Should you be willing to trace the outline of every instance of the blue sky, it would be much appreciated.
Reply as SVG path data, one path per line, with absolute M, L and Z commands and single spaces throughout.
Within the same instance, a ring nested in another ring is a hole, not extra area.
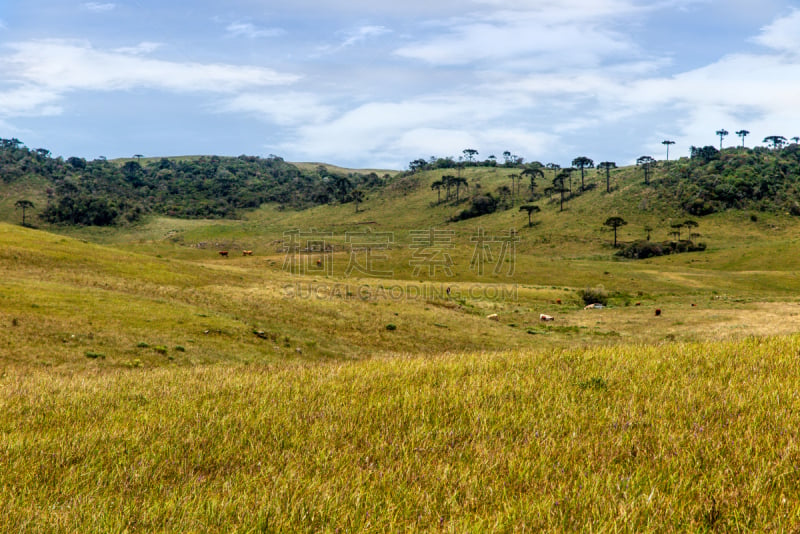
M 113 157 L 207 154 L 279 155 L 290 161 L 319 161 L 353 167 L 405 168 L 412 159 L 460 155 L 463 148 L 476 148 L 482 158 L 508 151 L 530 160 L 566 165 L 578 155 L 627 165 L 643 154 L 664 158 L 663 139 L 675 140 L 671 155 L 687 155 L 691 145 L 719 144 L 715 131 L 727 128 L 726 146 L 740 142 L 733 132 L 748 129 L 747 145 L 757 145 L 768 135 L 800 136 L 800 2 L 780 0 L 456 0 L 317 0 L 139 1 L 3 0 L 0 4 L 0 137 L 17 137 L 33 148 L 45 147 L 60 156 Z

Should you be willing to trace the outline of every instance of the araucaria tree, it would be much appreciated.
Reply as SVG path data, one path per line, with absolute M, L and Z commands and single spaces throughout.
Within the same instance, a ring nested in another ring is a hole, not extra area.
M 559 171 L 560 167 L 561 166 L 555 163 L 547 163 L 546 168 L 553 171 L 553 179 L 555 179 Z
M 623 218 L 616 216 L 607 219 L 603 224 L 613 229 L 614 233 L 614 247 L 618 246 L 617 245 L 617 230 L 619 227 L 629 224 Z
M 665 140 L 661 142 L 663 143 L 661 144 L 666 145 L 666 161 L 669 162 L 669 146 L 675 144 L 675 142 L 670 140 Z
M 536 186 L 535 179 L 538 176 L 544 179 L 544 174 L 541 168 L 535 167 L 537 168 L 528 168 L 524 170 L 521 174 L 523 176 L 529 176 L 530 182 L 529 186 L 530 194 L 531 201 L 535 195 L 535 190 Z
M 645 183 L 647 186 L 650 182 L 649 180 L 652 170 L 656 165 L 656 160 L 650 156 L 641 156 L 636 160 L 636 165 L 641 167 L 644 173 Z
M 463 154 L 466 159 L 470 162 L 474 162 L 475 157 L 478 155 L 478 151 L 474 149 L 469 148 L 463 150 Z
M 722 147 L 723 138 L 729 134 L 728 130 L 722 129 L 721 129 L 716 131 L 716 135 L 720 137 L 720 151 L 722 150 L 723 146 Z
M 590 158 L 583 156 L 575 158 L 572 162 L 572 166 L 580 170 L 581 174 L 581 191 L 585 190 L 584 175 L 585 177 L 585 168 L 594 168 L 594 162 Z
M 29 200 L 25 199 L 20 199 L 15 202 L 14 207 L 22 210 L 22 226 L 26 226 L 26 210 L 29 209 L 34 208 L 34 203 Z
M 742 140 L 742 147 L 744 148 L 745 141 L 745 137 L 751 133 L 747 130 L 743 129 L 738 131 L 737 130 L 736 135 L 739 136 Z
M 562 171 L 557 175 L 553 181 L 553 191 L 560 193 L 560 211 L 563 211 L 563 207 L 565 195 L 569 190 L 566 186 L 566 181 L 570 174 L 565 171 Z
M 438 181 L 434 181 L 431 185 L 431 189 L 437 191 L 437 203 L 441 203 L 441 190 L 444 186 L 444 182 L 441 180 L 436 180 Z
M 451 197 L 451 189 L 455 184 L 455 182 L 459 179 L 455 176 L 451 175 L 444 175 L 441 180 L 446 191 L 446 201 L 449 201 Z
M 680 234 L 682 228 L 694 228 L 698 227 L 698 223 L 693 220 L 686 220 L 686 221 L 670 224 L 673 230 L 672 234 L 676 235 L 679 242 L 680 240 Z
M 526 211 L 528 215 L 528 226 L 531 227 L 532 225 L 531 214 L 535 212 L 537 212 L 537 213 L 541 211 L 539 207 L 540 206 L 532 205 L 523 205 L 520 207 L 520 211 Z
M 615 162 L 606 161 L 598 164 L 597 169 L 605 171 L 607 188 L 607 193 L 610 192 L 610 170 L 617 167 Z
M 699 226 L 697 222 L 693 220 L 688 220 L 684 221 L 683 226 L 685 228 L 691 229 L 692 228 L 696 228 Z
M 521 175 L 519 174 L 513 173 L 508 176 L 511 180 L 511 199 L 512 207 L 514 204 L 514 200 L 519 191 L 519 187 L 521 179 Z
M 457 203 L 459 199 L 460 187 L 463 186 L 468 187 L 468 183 L 467 179 L 459 176 L 453 180 L 453 184 L 455 185 L 456 189 L 456 201 Z
M 768 143 L 773 146 L 771 147 L 776 150 L 781 148 L 787 141 L 785 137 L 781 136 L 774 135 L 770 136 L 764 138 L 763 142 Z

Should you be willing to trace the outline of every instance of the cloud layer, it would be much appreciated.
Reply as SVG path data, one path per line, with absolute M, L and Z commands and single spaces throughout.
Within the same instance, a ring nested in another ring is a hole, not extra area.
M 714 12 L 752 12 L 752 5 L 742 2 L 722 5 L 721 0 L 481 0 L 430 2 L 412 0 L 402 5 L 356 1 L 299 0 L 288 7 L 252 0 L 235 0 L 225 12 L 214 3 L 198 0 L 194 9 L 177 13 L 143 0 L 139 4 L 152 21 L 186 18 L 184 25 L 163 24 L 177 33 L 154 29 L 152 24 L 132 25 L 122 12 L 131 6 L 87 1 L 81 7 L 99 15 L 118 36 L 95 30 L 88 22 L 78 31 L 49 29 L 36 39 L 35 28 L 19 34 L 0 33 L 0 127 L 26 127 L 26 118 L 79 115 L 79 96 L 90 94 L 109 100 L 143 90 L 151 100 L 167 94 L 193 99 L 182 115 L 199 126 L 205 123 L 247 125 L 252 152 L 279 153 L 290 159 L 321 160 L 363 167 L 381 165 L 400 167 L 418 157 L 457 155 L 469 145 L 486 156 L 508 150 L 528 158 L 566 163 L 579 154 L 626 163 L 645 153 L 660 154 L 665 137 L 679 142 L 674 151 L 688 152 L 689 145 L 712 144 L 716 129 L 750 129 L 752 142 L 772 133 L 792 137 L 800 116 L 796 103 L 800 94 L 800 12 L 781 0 L 771 0 L 759 9 L 775 11 L 767 23 L 741 31 L 749 17 L 740 17 L 736 33 Z M 675 51 L 662 25 L 696 26 L 696 48 L 686 57 Z M 702 53 L 711 40 L 724 42 L 722 54 Z M 236 155 L 249 148 L 230 146 L 223 149 Z M 82 34 L 81 40 L 43 37 Z M 5 19 L 11 28 L 20 25 L 17 20 Z

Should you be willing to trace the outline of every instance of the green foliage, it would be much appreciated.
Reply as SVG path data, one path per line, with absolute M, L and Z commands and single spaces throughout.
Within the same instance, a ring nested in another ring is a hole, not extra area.
M 645 240 L 641 240 L 629 244 L 621 249 L 617 254 L 620 256 L 632 259 L 641 259 L 679 253 L 704 251 L 706 248 L 706 243 L 694 243 L 688 240 L 663 242 L 664 243 L 652 242 Z
M 464 220 L 481 216 L 493 213 L 500 207 L 501 203 L 499 199 L 495 197 L 490 193 L 483 195 L 483 194 L 473 197 L 471 201 L 471 206 L 453 217 L 452 220 L 455 221 Z
M 319 166 L 312 171 L 304 171 L 276 156 L 264 158 L 250 156 L 228 157 L 209 156 L 176 161 L 165 158 L 146 161 L 127 161 L 121 165 L 101 159 L 88 162 L 80 158 L 51 158 L 48 151 L 27 149 L 20 141 L 2 139 L 0 143 L 0 178 L 7 183 L 18 181 L 26 176 L 38 176 L 48 180 L 48 203 L 41 214 L 42 219 L 51 223 L 103 226 L 136 221 L 148 212 L 182 218 L 234 218 L 239 210 L 256 208 L 267 202 L 299 208 L 335 202 L 349 202 L 364 197 L 352 196 L 357 187 L 370 188 L 383 185 L 388 177 L 380 178 L 376 173 L 343 175 Z
M 719 151 L 712 147 L 692 148 L 692 159 L 677 162 L 670 166 L 662 179 L 654 185 L 662 196 L 676 200 L 683 209 L 694 215 L 701 216 L 729 209 L 755 209 L 763 211 L 781 210 L 800 214 L 800 209 L 794 209 L 800 192 L 800 146 L 791 145 L 785 148 L 772 150 L 761 147 L 753 149 L 736 148 Z
M 597 304 L 607 305 L 609 296 L 608 292 L 603 287 L 597 286 L 599 287 L 588 287 L 578 291 L 580 297 L 586 305 Z

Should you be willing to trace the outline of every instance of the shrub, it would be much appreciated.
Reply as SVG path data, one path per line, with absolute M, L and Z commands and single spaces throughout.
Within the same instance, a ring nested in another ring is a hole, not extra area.
M 473 198 L 471 205 L 468 209 L 463 210 L 458 214 L 452 217 L 452 221 L 457 221 L 464 220 L 488 214 L 494 213 L 498 208 L 499 204 L 498 200 L 490 192 L 485 195 L 479 195 Z
M 396 324 L 390 323 L 385 326 L 386 330 L 391 331 L 395 331 L 397 328 Z
M 626 246 L 618 252 L 618 255 L 629 258 L 636 259 L 643 259 L 665 255 L 671 252 L 670 248 L 658 243 L 644 240 L 640 240 Z
M 608 292 L 602 287 L 595 287 L 593 288 L 588 288 L 581 290 L 578 292 L 583 301 L 586 305 L 597 304 L 607 305 L 608 301 Z
M 86 351 L 85 354 L 86 357 L 92 359 L 105 359 L 105 354 L 91 351 Z

